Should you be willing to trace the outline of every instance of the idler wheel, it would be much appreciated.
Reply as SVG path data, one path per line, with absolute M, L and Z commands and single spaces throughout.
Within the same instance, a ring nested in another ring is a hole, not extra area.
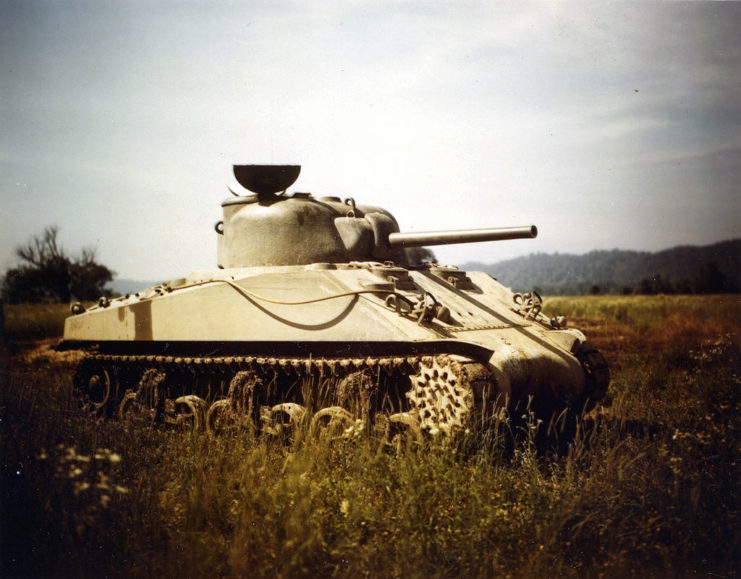
M 102 365 L 93 363 L 83 363 L 78 369 L 75 379 L 75 390 L 81 408 L 84 412 L 96 417 L 105 415 L 108 409 L 108 405 L 111 398 L 111 378 L 109 373 Z

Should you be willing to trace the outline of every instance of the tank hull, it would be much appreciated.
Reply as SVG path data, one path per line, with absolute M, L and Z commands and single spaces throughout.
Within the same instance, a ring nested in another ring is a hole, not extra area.
M 467 419 L 493 404 L 513 404 L 534 397 L 542 408 L 579 407 L 603 397 L 609 378 L 604 361 L 589 348 L 581 331 L 556 327 L 536 309 L 524 309 L 513 293 L 486 274 L 433 265 L 409 269 L 374 261 L 296 266 L 238 268 L 196 272 L 185 278 L 107 302 L 66 319 L 63 347 L 89 349 L 96 361 L 80 374 L 81 389 L 88 392 L 97 411 L 120 412 L 122 403 L 146 396 L 143 374 L 158 375 L 157 401 L 152 408 L 193 395 L 205 409 L 229 400 L 231 412 L 253 394 L 254 385 L 235 393 L 234 381 L 274 385 L 270 394 L 261 395 L 269 408 L 288 403 L 304 408 L 319 404 L 296 383 L 311 377 L 316 383 L 329 379 L 339 391 L 361 376 L 369 392 L 364 406 L 380 409 L 382 398 L 395 398 L 387 415 L 409 415 L 423 431 L 448 430 L 465 426 Z M 166 378 L 178 373 L 190 376 L 187 380 Z

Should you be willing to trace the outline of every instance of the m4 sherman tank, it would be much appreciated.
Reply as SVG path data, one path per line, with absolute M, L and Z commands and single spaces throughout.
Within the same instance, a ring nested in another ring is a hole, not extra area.
M 487 274 L 415 260 L 421 246 L 536 237 L 535 226 L 471 230 L 401 233 L 394 217 L 384 209 L 334 197 L 316 197 L 307 193 L 285 193 L 299 175 L 300 166 L 236 165 L 235 178 L 250 193 L 223 201 L 223 220 L 217 223 L 218 269 L 195 272 L 127 296 L 101 300 L 88 310 L 76 303 L 65 325 L 63 347 L 89 351 L 76 374 L 76 387 L 86 409 L 101 415 L 126 415 L 213 428 L 239 424 L 274 433 L 302 420 L 316 428 L 339 424 L 343 429 L 362 424 L 375 428 L 403 427 L 416 434 L 457 431 L 485 421 L 491 410 L 531 399 L 535 410 L 544 414 L 568 406 L 581 409 L 604 397 L 610 378 L 605 361 L 578 330 L 565 328 L 565 319 L 545 317 L 537 293 L 515 294 Z

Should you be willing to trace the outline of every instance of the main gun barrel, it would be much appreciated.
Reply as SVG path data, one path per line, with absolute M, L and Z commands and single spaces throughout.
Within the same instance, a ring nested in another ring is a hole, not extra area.
M 537 237 L 537 228 L 534 224 L 530 226 L 499 228 L 474 229 L 447 231 L 409 232 L 403 233 L 399 232 L 389 233 L 388 242 L 391 247 L 416 247 L 478 242 L 533 238 Z

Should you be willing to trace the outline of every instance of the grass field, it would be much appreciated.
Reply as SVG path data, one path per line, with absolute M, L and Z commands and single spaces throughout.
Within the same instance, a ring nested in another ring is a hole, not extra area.
M 578 297 L 546 299 L 547 313 L 567 315 L 609 359 L 613 378 L 606 402 L 574 437 L 549 452 L 539 442 L 543 426 L 532 419 L 504 422 L 484 436 L 430 441 L 424 448 L 389 453 L 372 437 L 330 442 L 301 433 L 287 444 L 246 433 L 216 436 L 86 419 L 79 414 L 71 391 L 75 356 L 44 353 L 47 344 L 11 343 L 4 345 L 0 405 L 2 576 L 361 576 L 611 577 L 618 576 L 737 576 L 739 559 L 739 494 L 741 298 L 737 296 Z M 26 312 L 6 310 L 6 325 L 28 316 L 37 328 L 59 327 L 37 312 Z M 17 330 L 6 333 L 19 339 L 39 339 L 47 334 Z
M 56 338 L 61 338 L 64 328 L 64 319 L 70 315 L 70 309 L 68 304 L 25 304 L 21 305 L 7 304 L 3 305 L 4 321 L 4 333 L 7 339 L 13 341 L 20 341 Z

